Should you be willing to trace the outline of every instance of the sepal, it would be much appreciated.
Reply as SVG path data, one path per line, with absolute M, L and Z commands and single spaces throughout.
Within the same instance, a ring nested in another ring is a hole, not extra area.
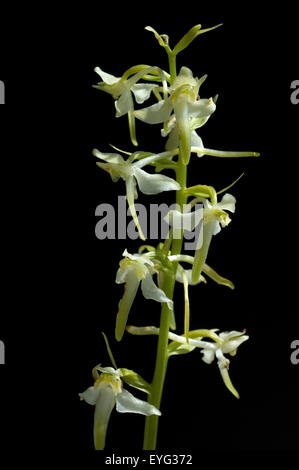
M 200 24 L 197 25 L 193 26 L 181 39 L 176 45 L 173 49 L 173 54 L 177 54 L 189 46 L 192 41 L 199 35 L 217 28 L 223 24 L 219 24 L 210 28 L 202 29 Z
M 132 370 L 124 368 L 121 368 L 122 376 L 122 380 L 131 386 L 148 394 L 152 393 L 151 392 L 151 385 L 146 381 L 138 374 Z

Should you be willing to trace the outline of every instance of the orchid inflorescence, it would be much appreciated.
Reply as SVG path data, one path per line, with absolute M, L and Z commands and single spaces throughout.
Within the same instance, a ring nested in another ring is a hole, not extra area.
M 136 119 L 152 125 L 157 124 L 161 125 L 161 136 L 166 139 L 163 150 L 159 153 L 137 150 L 133 152 L 121 151 L 114 147 L 117 152 L 104 153 L 94 148 L 93 155 L 98 159 L 97 166 L 110 174 L 113 182 L 122 179 L 125 183 L 128 206 L 141 239 L 145 240 L 134 203 L 137 197 L 137 189 L 146 195 L 157 194 L 166 191 L 176 191 L 177 210 L 168 214 L 169 236 L 157 246 L 142 245 L 136 253 L 123 252 L 116 276 L 116 283 L 124 285 L 124 293 L 119 303 L 116 319 L 115 338 L 120 342 L 126 331 L 133 335 L 158 335 L 158 342 L 155 372 L 150 384 L 133 370 L 117 368 L 107 337 L 103 333 L 112 367 L 97 366 L 93 369 L 94 385 L 80 394 L 80 398 L 95 407 L 94 428 L 94 444 L 96 449 L 104 449 L 109 418 L 114 406 L 119 413 L 131 412 L 146 415 L 144 450 L 155 450 L 163 386 L 169 357 L 189 353 L 199 348 L 204 362 L 210 364 L 216 359 L 225 387 L 236 397 L 240 397 L 229 376 L 229 360 L 226 355 L 234 356 L 239 346 L 249 338 L 245 330 L 216 333 L 218 329 L 202 329 L 190 330 L 190 308 L 188 287 L 207 283 L 206 277 L 233 290 L 235 285 L 206 263 L 212 238 L 231 222 L 229 214 L 235 213 L 236 198 L 228 192 L 218 202 L 218 194 L 225 192 L 227 188 L 218 192 L 211 186 L 200 184 L 187 188 L 187 167 L 193 154 L 202 159 L 204 155 L 218 157 L 258 157 L 258 152 L 225 151 L 206 148 L 197 132 L 209 119 L 216 109 L 217 96 L 203 99 L 198 93 L 208 75 L 196 78 L 188 67 L 184 66 L 176 73 L 176 56 L 198 36 L 219 26 L 203 29 L 198 24 L 187 32 L 172 50 L 167 35 L 159 35 L 152 27 L 144 28 L 153 33 L 158 42 L 166 51 L 169 61 L 169 73 L 156 66 L 137 65 L 126 70 L 121 77 L 111 75 L 96 67 L 95 71 L 102 80 L 94 88 L 110 94 L 115 101 L 116 117 L 128 116 L 129 131 L 132 144 L 137 147 Z M 134 326 L 126 324 L 139 287 L 145 299 L 151 299 L 161 304 L 160 326 Z M 203 206 L 202 243 L 197 246 L 193 256 L 182 253 L 183 230 L 179 230 L 179 236 L 174 236 L 173 219 L 180 219 L 182 228 L 187 221 L 193 228 L 200 222 L 196 217 L 196 203 Z M 180 313 L 174 308 L 173 293 L 176 282 L 183 284 L 184 298 L 184 332 L 176 335 L 176 316 Z M 135 397 L 123 387 L 123 382 L 147 394 L 147 402 Z M 151 96 L 157 101 L 153 104 L 137 109 L 136 105 L 144 104 Z M 175 179 L 161 173 L 164 169 L 175 171 Z M 144 167 L 153 167 L 156 173 L 146 171 Z M 188 201 L 188 210 L 183 209 Z

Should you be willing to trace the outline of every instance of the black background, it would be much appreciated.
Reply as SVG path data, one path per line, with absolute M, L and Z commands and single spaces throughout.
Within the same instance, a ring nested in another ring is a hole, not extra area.
M 209 365 L 202 363 L 200 352 L 170 359 L 162 405 L 158 445 L 160 451 L 182 450 L 197 456 L 206 451 L 257 451 L 298 450 L 298 367 L 290 363 L 291 341 L 298 339 L 297 274 L 297 208 L 298 108 L 290 102 L 290 83 L 297 78 L 296 46 L 297 32 L 291 5 L 262 11 L 255 5 L 221 9 L 211 2 L 207 8 L 197 5 L 118 5 L 71 7 L 66 12 L 52 6 L 18 12 L 18 23 L 11 12 L 7 12 L 7 27 L 1 31 L 1 79 L 6 85 L 6 105 L 1 107 L 2 182 L 1 186 L 3 298 L 0 337 L 6 346 L 6 365 L 0 368 L 1 392 L 1 426 L 3 449 L 25 447 L 30 454 L 44 448 L 49 455 L 92 452 L 92 430 L 93 408 L 78 400 L 78 393 L 92 384 L 91 369 L 96 364 L 110 365 L 101 332 L 107 332 L 118 366 L 134 369 L 150 381 L 153 373 L 156 338 L 138 338 L 127 335 L 119 345 L 113 338 L 115 316 L 123 287 L 114 283 L 122 250 L 137 251 L 140 242 L 127 240 L 97 240 L 94 233 L 96 205 L 105 202 L 117 206 L 117 195 L 124 195 L 124 184 L 112 184 L 108 175 L 96 168 L 91 152 L 94 147 L 108 153 L 110 143 L 131 151 L 126 118 L 115 119 L 113 98 L 91 87 L 99 78 L 92 70 L 97 66 L 118 77 L 130 66 L 141 63 L 167 67 L 166 55 L 151 33 L 143 30 L 147 24 L 168 35 L 173 46 L 192 25 L 199 23 L 206 27 L 222 22 L 223 26 L 196 39 L 189 48 L 178 56 L 178 66 L 187 65 L 197 77 L 208 72 L 208 78 L 200 92 L 205 98 L 219 93 L 216 112 L 200 132 L 206 147 L 231 150 L 253 150 L 262 153 L 259 159 L 218 159 L 208 156 L 191 162 L 187 183 L 212 185 L 218 190 L 228 185 L 245 171 L 243 178 L 230 190 L 237 198 L 237 209 L 231 224 L 214 239 L 208 261 L 218 272 L 232 280 L 237 287 L 234 291 L 212 284 L 190 288 L 191 328 L 247 329 L 250 338 L 231 360 L 231 379 L 242 396 L 238 402 L 224 387 L 216 363 Z M 121 454 L 137 453 L 142 447 L 143 416 L 112 413 L 107 439 L 107 453 L 117 450 Z M 158 324 L 159 306 L 138 294 L 130 315 L 130 323 L 141 325 Z M 141 150 L 161 151 L 163 145 L 158 126 L 149 129 L 137 121 L 137 136 Z M 139 202 L 173 202 L 172 192 L 154 197 L 139 195 Z M 183 311 L 182 288 L 178 286 L 175 297 L 177 314 Z M 182 332 L 183 318 L 178 317 L 178 330 Z

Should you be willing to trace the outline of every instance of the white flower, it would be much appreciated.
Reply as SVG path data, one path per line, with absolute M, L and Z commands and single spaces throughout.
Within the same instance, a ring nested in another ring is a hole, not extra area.
M 190 336 L 188 344 L 189 351 L 192 351 L 196 347 L 201 348 L 203 356 L 202 360 L 208 364 L 212 363 L 216 357 L 220 372 L 225 385 L 236 398 L 239 398 L 239 394 L 233 385 L 229 376 L 228 371 L 230 362 L 229 359 L 224 356 L 224 354 L 230 354 L 231 356 L 235 356 L 237 352 L 237 348 L 244 342 L 249 339 L 249 335 L 245 335 L 245 329 L 243 332 L 235 331 L 221 333 L 217 336 L 216 331 L 218 330 L 197 330 L 194 332 L 190 331 Z M 168 338 L 177 343 L 182 344 L 186 344 L 186 338 L 182 336 L 179 336 L 169 332 Z M 211 338 L 214 342 L 202 341 L 203 336 Z
M 134 221 L 141 237 L 144 241 L 145 238 L 142 232 L 135 209 L 134 201 L 137 197 L 136 188 L 136 182 L 141 192 L 148 195 L 159 193 L 163 191 L 177 190 L 181 189 L 181 185 L 171 178 L 161 174 L 150 174 L 141 169 L 148 164 L 172 156 L 172 152 L 166 152 L 141 159 L 131 164 L 130 158 L 126 161 L 121 155 L 114 153 L 103 153 L 96 149 L 91 153 L 98 158 L 104 161 L 106 163 L 98 162 L 96 165 L 108 172 L 114 182 L 121 178 L 126 182 L 126 191 L 128 204 Z
M 152 275 L 157 271 L 153 262 L 146 254 L 138 254 L 130 255 L 126 249 L 122 255 L 126 257 L 120 261 L 120 267 L 116 276 L 116 284 L 125 283 L 125 289 L 124 294 L 119 303 L 119 307 L 117 315 L 115 335 L 117 340 L 120 341 L 123 335 L 126 325 L 128 316 L 140 284 L 143 295 L 146 299 L 151 299 L 163 303 L 167 303 L 168 307 L 172 310 L 173 306 L 173 302 L 166 295 L 163 290 L 157 287 L 152 278 Z
M 206 199 L 201 199 L 204 205 L 204 212 L 203 239 L 202 246 L 195 251 L 194 261 L 192 271 L 192 283 L 197 283 L 207 258 L 209 247 L 213 236 L 220 232 L 221 228 L 227 226 L 231 220 L 226 211 L 235 212 L 235 205 L 236 201 L 235 197 L 227 193 L 223 197 L 221 203 L 216 201 L 212 204 Z
M 175 134 L 172 136 L 173 142 L 167 144 L 171 146 L 175 146 L 177 137 L 179 137 L 180 151 L 185 164 L 189 162 L 191 147 L 191 119 L 207 118 L 215 111 L 216 106 L 212 98 L 206 99 L 199 98 L 198 93 L 200 86 L 206 78 L 204 75 L 200 80 L 193 77 L 191 70 L 186 67 L 182 67 L 179 74 L 170 88 L 170 96 L 149 107 L 135 111 L 134 114 L 138 119 L 151 124 L 160 123 L 166 123 L 174 110 L 175 121 L 177 129 L 177 136 Z
M 172 341 L 168 346 L 168 352 L 169 356 L 190 353 L 196 348 L 201 348 L 203 355 L 202 360 L 208 364 L 212 363 L 216 356 L 219 369 L 224 383 L 231 393 L 237 398 L 239 398 L 239 394 L 233 385 L 229 376 L 228 372 L 230 361 L 223 354 L 236 355 L 237 349 L 242 343 L 249 339 L 249 335 L 245 335 L 245 329 L 243 332 L 235 331 L 220 333 L 218 336 L 216 333 L 217 329 L 208 330 L 206 329 L 201 329 L 190 331 L 188 342 L 185 335 L 180 336 L 171 332 L 168 333 L 168 338 Z M 142 327 L 128 326 L 127 331 L 134 335 L 160 335 L 160 329 L 152 326 Z M 204 337 L 212 339 L 212 341 L 202 341 Z
M 212 344 L 208 343 L 208 346 L 204 347 L 201 352 L 203 353 L 203 361 L 208 364 L 212 363 L 216 356 L 219 369 L 224 382 L 227 387 L 235 397 L 239 398 L 239 394 L 232 384 L 228 373 L 229 365 L 230 361 L 223 354 L 230 354 L 231 356 L 235 356 L 237 352 L 237 348 L 245 341 L 249 339 L 249 335 L 245 335 L 245 331 L 241 332 L 235 331 L 229 332 L 224 332 L 217 335 L 218 341 Z
M 208 252 L 212 237 L 221 231 L 221 227 L 225 227 L 230 223 L 231 219 L 226 211 L 235 212 L 235 207 L 236 201 L 235 197 L 230 194 L 226 193 L 223 197 L 221 202 L 217 202 L 217 195 L 214 189 L 211 193 L 213 195 L 212 199 L 212 203 L 206 198 L 199 197 L 193 200 L 188 208 L 189 212 L 182 212 L 179 210 L 173 210 L 168 213 L 164 219 L 173 227 L 175 238 L 177 230 L 185 229 L 192 230 L 202 222 L 202 213 L 203 215 L 203 220 L 202 237 L 198 237 L 197 246 L 195 253 L 192 270 L 192 284 L 195 284 L 199 281 L 202 270 L 207 258 Z M 195 211 L 189 211 L 196 202 L 203 203 L 204 209 L 199 209 Z M 208 188 L 211 190 L 214 188 Z
M 101 70 L 100 67 L 96 67 L 95 71 L 101 77 L 103 81 L 94 86 L 96 88 L 112 95 L 115 100 L 116 117 L 120 117 L 126 114 L 128 114 L 131 139 L 134 145 L 137 145 L 135 132 L 134 113 L 133 115 L 134 107 L 134 102 L 132 96 L 132 92 L 134 95 L 137 103 L 141 104 L 149 98 L 152 91 L 159 86 L 158 84 L 144 83 L 138 84 L 137 82 L 146 74 L 152 71 L 159 71 L 162 81 L 167 82 L 162 71 L 156 67 L 148 67 L 144 68 L 134 75 L 129 78 L 126 78 L 127 74 L 125 73 L 123 77 L 116 77 Z
M 121 369 L 115 369 L 111 367 L 106 367 L 96 366 L 95 370 L 95 381 L 94 386 L 89 387 L 85 392 L 79 393 L 80 399 L 85 401 L 89 404 L 95 406 L 94 425 L 94 444 L 96 450 L 103 450 L 105 446 L 106 433 L 111 413 L 116 403 L 116 410 L 121 413 L 135 413 L 147 416 L 152 415 L 161 415 L 161 413 L 157 408 L 150 404 L 133 396 L 132 394 L 123 388 L 123 384 L 121 378 L 123 374 Z M 99 375 L 97 371 L 102 372 Z

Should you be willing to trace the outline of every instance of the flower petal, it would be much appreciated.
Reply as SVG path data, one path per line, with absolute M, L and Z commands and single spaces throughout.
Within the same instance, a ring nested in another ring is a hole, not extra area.
M 193 131 L 192 129 L 191 134 L 191 146 L 194 147 L 192 146 L 204 149 L 203 143 L 201 138 L 194 129 Z
M 118 284 L 124 283 L 127 281 L 127 277 L 130 271 L 135 271 L 135 267 L 127 263 L 124 259 L 120 261 L 120 267 L 117 272 L 115 282 Z
M 135 269 L 127 270 L 126 278 L 126 282 L 123 296 L 119 303 L 117 316 L 116 321 L 115 335 L 117 340 L 119 341 L 122 339 L 125 329 L 129 313 L 137 292 L 139 285 L 139 279 Z
M 80 399 L 85 401 L 86 402 L 91 405 L 95 405 L 97 399 L 99 394 L 99 387 L 95 388 L 96 387 L 92 386 L 88 388 L 84 392 L 80 393 L 79 394 Z
M 224 285 L 233 289 L 235 288 L 233 283 L 229 280 L 221 276 L 214 270 L 209 266 L 206 264 L 204 264 L 203 268 L 203 272 L 206 274 L 213 280 L 217 283 L 221 285 Z
M 233 338 L 239 337 L 243 335 L 244 333 L 244 331 L 240 332 L 240 331 L 233 330 L 231 331 L 225 331 L 220 333 L 219 336 L 222 340 L 227 341 Z
M 145 277 L 141 282 L 141 287 L 143 295 L 146 299 L 150 299 L 154 300 L 158 302 L 172 304 L 172 302 L 166 295 L 163 290 L 157 287 L 153 280 L 151 275 L 149 271 L 148 272 Z
M 110 416 L 112 411 L 115 404 L 115 394 L 113 389 L 109 383 L 105 382 L 100 384 L 98 388 L 100 389 L 98 397 L 96 403 L 94 419 L 94 445 L 96 450 L 103 450 L 105 446 L 106 434 Z
M 214 207 L 217 207 L 221 209 L 222 210 L 227 210 L 233 213 L 235 212 L 235 210 L 236 198 L 232 195 L 228 193 L 226 193 L 223 197 L 221 201 L 222 202 L 217 203 Z
M 228 389 L 235 397 L 239 399 L 240 397 L 240 396 L 238 392 L 233 385 L 230 378 L 227 368 L 218 366 L 220 367 L 219 368 L 223 381 L 225 385 Z
M 202 359 L 205 363 L 210 364 L 212 363 L 215 357 L 215 351 L 211 349 L 204 349 L 200 352 L 203 354 Z
M 145 103 L 143 102 L 150 98 L 149 97 L 153 89 L 154 88 L 159 86 L 155 84 L 141 83 L 143 84 L 136 84 L 131 87 L 131 89 L 135 97 L 137 103 L 140 104 Z
M 202 245 L 199 249 L 195 251 L 194 261 L 192 271 L 192 283 L 196 283 L 200 277 L 202 270 L 207 258 L 209 248 L 213 235 L 215 231 L 215 225 L 217 222 L 212 220 L 203 226 L 203 240 Z
M 114 375 L 121 378 L 122 374 L 120 369 L 116 369 L 112 367 L 102 367 L 99 365 L 98 367 L 97 365 L 97 370 L 101 371 L 100 372 L 109 374 Z
M 204 148 L 202 140 L 195 130 L 192 130 L 191 133 L 191 147 L 196 147 L 196 152 L 198 157 L 202 157 L 204 154 L 197 151 Z
M 229 341 L 225 341 L 222 346 L 222 350 L 224 354 L 227 353 L 232 354 L 230 355 L 235 355 L 237 348 L 244 342 L 249 339 L 249 336 L 247 335 L 241 335 L 243 336 L 235 337 Z
M 147 264 L 151 266 L 154 266 L 154 264 L 152 260 L 145 254 L 138 254 L 140 253 L 130 254 L 126 248 L 122 254 L 122 256 L 126 257 L 133 261 L 136 261 L 144 265 L 145 264 Z
M 171 113 L 172 109 L 172 103 L 169 97 L 168 99 L 156 103 L 151 106 L 138 110 L 134 112 L 135 117 L 145 122 L 150 124 L 154 124 L 161 123 L 167 121 Z
M 212 98 L 208 98 L 210 99 L 201 99 L 188 104 L 189 112 L 190 117 L 195 118 L 209 116 L 215 111 L 216 107 L 216 106 Z
M 180 184 L 173 179 L 164 175 L 160 174 L 150 174 L 139 168 L 134 167 L 134 174 L 136 178 L 139 188 L 141 192 L 148 195 L 160 193 L 164 191 L 176 190 L 180 190 L 181 188 Z
M 93 149 L 92 152 L 93 155 L 98 158 L 105 161 L 106 162 L 116 164 L 123 164 L 126 162 L 125 161 L 122 156 L 116 153 L 103 153 L 96 149 Z
M 181 229 L 189 231 L 193 231 L 195 227 L 199 225 L 203 219 L 203 209 L 199 208 L 198 210 L 181 213 L 179 210 L 172 210 L 168 212 L 164 218 L 165 221 L 176 230 L 181 230 Z
M 131 110 L 133 109 L 134 105 L 132 97 L 130 92 L 131 91 L 126 88 L 125 87 L 122 93 L 117 101 L 115 101 L 116 115 L 116 117 L 120 117 L 126 114 Z
M 95 67 L 94 71 L 99 75 L 106 84 L 111 85 L 116 83 L 121 79 L 113 75 L 106 73 L 99 68 L 101 67 Z
M 146 402 L 135 397 L 130 393 L 127 390 L 123 389 L 121 393 L 117 395 L 116 400 L 116 408 L 118 412 L 123 413 L 133 413 L 145 415 L 145 416 L 156 415 L 160 416 L 161 412 L 157 408 L 150 404 Z

